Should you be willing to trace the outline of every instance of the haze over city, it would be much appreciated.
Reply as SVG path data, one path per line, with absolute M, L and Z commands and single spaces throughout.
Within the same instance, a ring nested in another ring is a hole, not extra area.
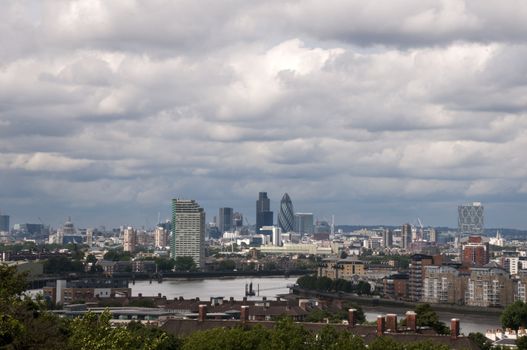
M 478 200 L 485 205 L 485 227 L 526 228 L 527 150 L 527 3 L 522 1 L 500 2 L 430 1 L 369 2 L 313 1 L 224 2 L 166 1 L 3 1 L 0 17 L 0 211 L 11 216 L 11 223 L 42 221 L 57 227 L 70 215 L 77 225 L 154 225 L 159 212 L 162 220 L 170 217 L 170 200 L 177 197 L 195 199 L 205 210 L 209 221 L 224 206 L 233 207 L 255 224 L 255 202 L 260 191 L 268 192 L 274 212 L 284 192 L 290 195 L 296 211 L 310 211 L 320 218 L 335 216 L 337 224 L 399 224 L 421 218 L 424 224 L 457 227 L 457 205 Z

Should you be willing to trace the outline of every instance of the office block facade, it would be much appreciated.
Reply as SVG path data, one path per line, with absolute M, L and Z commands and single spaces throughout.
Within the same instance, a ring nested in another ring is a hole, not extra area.
M 0 215 L 0 232 L 9 232 L 10 230 L 10 217 L 7 215 Z
M 311 213 L 297 213 L 294 215 L 295 223 L 295 227 L 294 231 L 301 234 L 313 234 L 314 232 L 314 215 Z
M 218 227 L 219 231 L 223 234 L 224 232 L 233 230 L 233 208 L 224 207 L 219 209 L 218 222 Z
M 402 237 L 401 244 L 401 248 L 405 249 L 409 249 L 412 241 L 412 226 L 408 223 L 403 225 L 401 231 Z
M 466 297 L 465 296 L 466 305 L 484 307 L 500 307 L 508 305 L 514 301 L 514 283 L 510 276 L 505 270 L 497 268 L 489 268 L 484 267 L 480 268 L 471 268 L 471 273 L 467 284 Z
M 267 195 L 267 192 L 259 192 L 259 196 L 256 202 L 256 233 L 259 233 L 260 229 L 264 226 L 273 226 L 273 213 L 270 209 L 270 200 Z
M 483 205 L 479 202 L 474 202 L 472 203 L 466 204 L 458 206 L 458 229 L 460 234 L 484 234 L 484 209 Z
M 178 257 L 192 257 L 197 267 L 204 268 L 205 248 L 205 211 L 200 207 L 196 201 L 183 199 L 172 199 L 172 227 L 173 233 L 171 243 L 171 256 L 175 259 Z
M 431 303 L 464 304 L 465 293 L 467 288 L 468 276 L 463 275 L 458 269 L 450 266 L 425 266 L 421 301 Z

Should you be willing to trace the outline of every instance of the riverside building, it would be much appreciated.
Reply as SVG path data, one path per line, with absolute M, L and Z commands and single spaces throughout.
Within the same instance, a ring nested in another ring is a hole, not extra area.
M 173 233 L 171 243 L 171 255 L 174 259 L 185 256 L 192 257 L 195 263 L 197 268 L 203 268 L 205 255 L 205 212 L 196 201 L 184 199 L 172 199 L 172 217 Z

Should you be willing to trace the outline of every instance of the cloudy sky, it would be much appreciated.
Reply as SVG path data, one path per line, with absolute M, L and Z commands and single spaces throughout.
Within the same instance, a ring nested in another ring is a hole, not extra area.
M 400 224 L 420 217 L 425 225 L 457 225 L 457 204 L 481 200 L 485 206 L 487 227 L 527 228 L 527 7 L 525 0 L 497 1 L 428 0 L 342 1 L 291 1 L 53 0 L 3 0 L 0 21 L 0 211 L 12 215 L 11 223 L 43 221 L 56 227 L 69 215 L 78 226 L 150 225 L 169 216 L 171 197 L 194 198 L 206 209 L 209 220 L 222 205 L 242 211 L 253 224 L 257 192 L 268 191 L 275 212 L 283 192 L 289 192 L 297 211 L 312 212 L 320 218 L 335 216 L 337 224 Z

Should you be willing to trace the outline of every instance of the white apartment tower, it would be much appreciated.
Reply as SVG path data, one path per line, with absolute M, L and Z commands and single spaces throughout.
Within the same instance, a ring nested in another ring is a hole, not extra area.
M 123 244 L 123 251 L 128 252 L 134 252 L 137 244 L 137 234 L 136 230 L 131 227 L 127 227 L 124 231 Z
M 171 255 L 174 259 L 180 256 L 192 257 L 198 268 L 203 268 L 205 253 L 204 249 L 205 235 L 205 211 L 200 207 L 196 201 L 183 199 L 172 199 L 172 227 L 173 233 L 171 243 Z
M 168 232 L 163 227 L 157 226 L 155 229 L 155 247 L 158 248 L 165 248 L 168 244 Z

